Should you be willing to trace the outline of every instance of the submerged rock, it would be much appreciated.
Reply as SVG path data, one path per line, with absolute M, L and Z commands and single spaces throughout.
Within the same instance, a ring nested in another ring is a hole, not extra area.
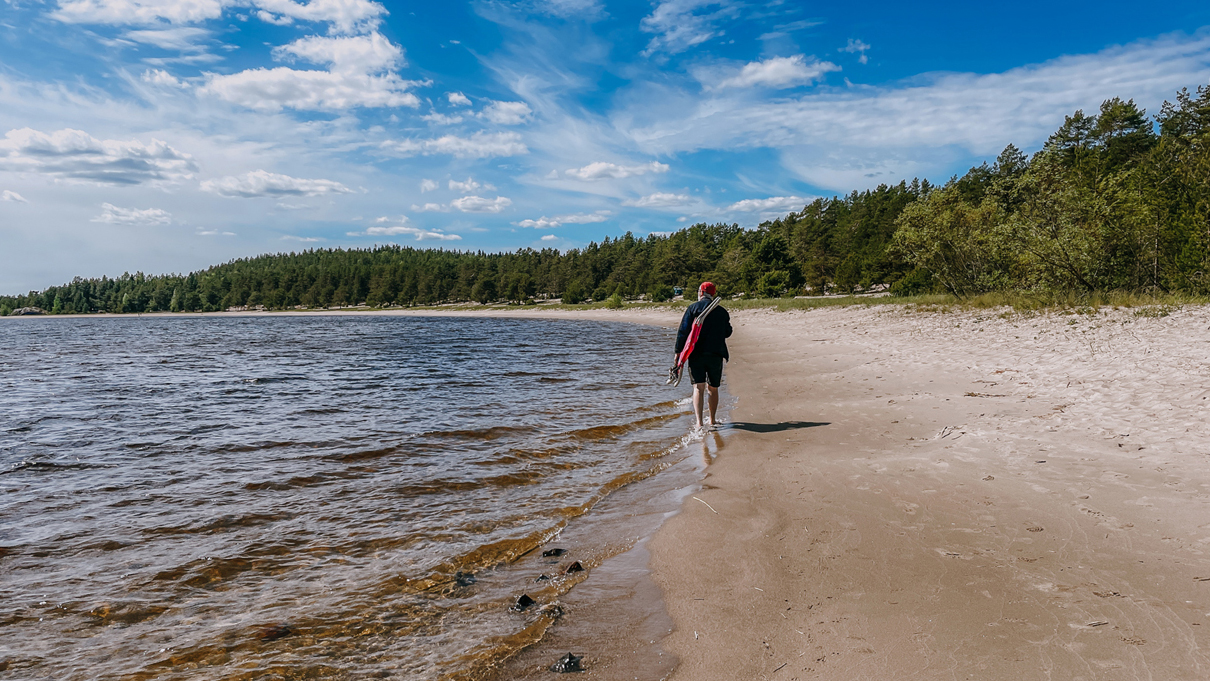
M 548 581 L 551 579 L 548 575 L 544 574 L 540 574 L 535 580 L 535 582 L 539 582 Z
M 475 584 L 477 580 L 476 576 L 472 573 L 457 572 L 455 576 L 455 581 L 458 586 L 469 586 Z
M 285 637 L 293 633 L 293 629 L 287 624 L 281 624 L 268 627 L 262 630 L 258 634 L 258 638 L 263 641 L 274 641 Z
M 585 569 L 578 560 L 567 567 L 565 571 L 566 574 L 570 574 L 584 571 Z
M 513 608 L 515 611 L 522 611 L 535 604 L 536 601 L 526 594 L 522 594 L 517 600 Z
M 581 662 L 582 658 L 575 655 L 569 652 L 550 667 L 550 671 L 560 673 L 579 672 L 584 671 Z
M 562 548 L 552 548 L 542 552 L 542 557 L 556 557 L 561 556 L 567 552 L 567 550 Z

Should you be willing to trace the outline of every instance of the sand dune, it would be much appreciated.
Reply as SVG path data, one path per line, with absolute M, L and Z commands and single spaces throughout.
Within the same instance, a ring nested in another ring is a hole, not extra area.
M 985 312 L 923 313 L 889 307 L 828 309 L 798 313 L 744 312 L 737 314 L 729 388 L 739 399 L 734 430 L 700 490 L 655 537 L 653 567 L 677 629 L 663 644 L 682 659 L 673 679 L 1210 679 L 1210 428 L 1203 417 L 1210 394 L 1210 309 L 1184 308 L 1162 318 L 1121 310 L 1091 315 L 1000 315 Z

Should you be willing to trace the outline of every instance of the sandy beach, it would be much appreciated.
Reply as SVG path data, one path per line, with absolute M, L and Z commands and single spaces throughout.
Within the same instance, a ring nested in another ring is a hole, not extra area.
M 797 313 L 745 312 L 737 314 L 727 386 L 738 398 L 725 448 L 696 492 L 654 538 L 652 568 L 676 628 L 663 645 L 681 660 L 671 679 L 1202 679 L 1210 676 L 1210 464 L 1205 410 L 1210 392 L 1210 309 L 1188 307 L 1161 318 L 1123 309 L 1088 315 L 1023 315 L 988 312 L 921 313 L 891 306 L 876 308 L 835 308 Z

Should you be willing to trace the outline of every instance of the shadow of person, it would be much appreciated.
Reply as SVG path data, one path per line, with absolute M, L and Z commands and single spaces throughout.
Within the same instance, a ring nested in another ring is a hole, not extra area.
M 827 426 L 831 424 L 827 422 L 785 421 L 786 422 L 773 423 L 733 422 L 721 425 L 720 428 L 761 433 L 768 433 L 816 427 Z

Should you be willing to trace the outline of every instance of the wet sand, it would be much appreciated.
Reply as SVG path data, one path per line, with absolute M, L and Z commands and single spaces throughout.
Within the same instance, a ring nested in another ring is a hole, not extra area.
M 738 399 L 725 449 L 697 490 L 651 542 L 653 571 L 676 629 L 662 645 L 681 660 L 671 679 L 1210 679 L 1210 428 L 1205 417 L 1210 391 L 1210 309 L 1190 307 L 1157 319 L 1126 310 L 1080 315 L 999 316 L 990 312 L 921 313 L 891 307 L 738 313 L 727 384 Z

